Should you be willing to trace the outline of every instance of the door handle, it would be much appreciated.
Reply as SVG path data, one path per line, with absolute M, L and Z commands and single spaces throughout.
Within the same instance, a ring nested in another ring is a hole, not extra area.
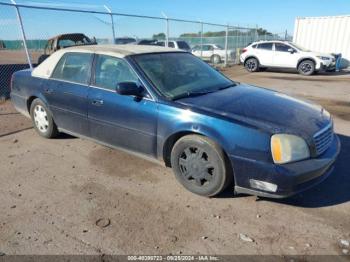
M 104 104 L 104 101 L 102 100 L 94 100 L 93 99 L 92 104 L 96 106 L 100 106 Z

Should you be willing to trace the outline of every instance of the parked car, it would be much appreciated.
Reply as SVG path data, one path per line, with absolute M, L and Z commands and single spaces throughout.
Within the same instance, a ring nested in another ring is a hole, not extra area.
M 261 41 L 259 42 L 255 42 L 244 48 L 240 57 L 241 62 L 249 72 L 256 72 L 260 69 L 271 68 L 279 68 L 296 69 L 301 75 L 311 75 L 315 72 L 325 70 L 335 70 L 335 59 L 333 55 L 314 52 L 306 49 L 294 43 L 285 41 Z
M 186 41 L 178 40 L 176 41 L 168 41 L 168 47 L 182 50 L 186 51 L 191 52 L 191 48 Z M 166 47 L 166 41 L 160 40 L 162 41 L 158 41 L 158 45 L 161 46 Z
M 141 39 L 137 41 L 130 44 L 139 45 L 144 45 L 157 46 L 158 44 L 158 40 L 150 39 Z
M 232 81 L 200 59 L 187 52 L 168 48 L 125 45 L 123 46 L 74 47 L 57 51 L 35 69 L 16 72 L 13 76 L 11 98 L 16 109 L 32 119 L 36 131 L 43 137 L 52 138 L 63 132 L 76 136 L 88 138 L 113 148 L 119 148 L 142 155 L 149 159 L 158 160 L 172 168 L 178 181 L 191 192 L 205 196 L 215 196 L 231 185 L 237 193 L 246 193 L 269 197 L 286 197 L 317 184 L 329 175 L 340 149 L 339 138 L 334 134 L 332 118 L 329 113 L 320 106 L 276 92 Z
M 218 64 L 225 60 L 226 51 L 224 50 L 226 49 L 221 46 L 216 44 L 205 44 L 201 45 L 197 45 L 192 48 L 192 52 L 195 56 L 200 57 L 204 60 L 209 61 L 214 64 Z M 234 51 L 232 50 L 228 50 L 227 54 L 228 56 L 228 60 L 233 60 L 234 56 Z
M 74 33 L 70 34 L 61 34 L 49 39 L 46 45 L 44 50 L 44 54 L 40 56 L 38 60 L 38 64 L 42 63 L 43 61 L 53 53 L 60 49 L 74 46 L 91 45 L 95 45 L 97 44 L 95 39 L 93 40 L 81 33 Z
M 122 37 L 120 38 L 116 38 L 115 40 L 115 44 L 119 45 L 123 45 L 127 44 L 136 43 L 137 41 L 137 39 L 129 37 Z
M 0 49 L 6 49 L 6 46 L 4 41 L 0 40 Z

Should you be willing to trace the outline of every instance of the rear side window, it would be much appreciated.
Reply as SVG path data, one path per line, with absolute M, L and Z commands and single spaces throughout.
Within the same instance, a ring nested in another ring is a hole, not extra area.
M 268 50 L 272 50 L 272 43 L 262 43 L 258 45 L 258 49 Z
M 168 47 L 173 48 L 175 48 L 174 42 L 169 42 L 168 45 Z
M 92 54 L 80 53 L 66 53 L 57 64 L 55 69 L 51 77 L 55 79 L 63 80 L 83 84 L 89 84 L 90 74 L 91 68 Z
M 257 44 L 255 44 L 251 46 L 253 47 L 251 48 L 255 48 L 253 49 L 257 48 Z

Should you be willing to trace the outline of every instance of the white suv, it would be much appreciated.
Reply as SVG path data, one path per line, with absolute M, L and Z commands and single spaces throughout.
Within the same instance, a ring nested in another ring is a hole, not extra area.
M 255 72 L 260 70 L 258 69 L 273 68 L 292 68 L 297 70 L 301 75 L 311 75 L 315 72 L 325 70 L 333 70 L 335 67 L 335 60 L 334 56 L 310 51 L 303 48 L 294 43 L 285 41 L 259 41 L 251 44 L 247 47 L 243 49 L 240 59 L 241 62 L 249 72 Z

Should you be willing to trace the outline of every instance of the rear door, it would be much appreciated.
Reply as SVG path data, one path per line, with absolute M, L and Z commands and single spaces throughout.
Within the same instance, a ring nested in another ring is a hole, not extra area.
M 156 102 L 152 98 L 146 90 L 143 99 L 138 99 L 132 96 L 119 95 L 116 91 L 117 84 L 121 82 L 136 82 L 140 85 L 139 78 L 127 62 L 123 59 L 105 55 L 97 55 L 95 61 L 95 67 L 92 85 L 89 91 L 88 116 L 91 137 L 107 144 L 123 148 L 147 155 L 156 156 L 156 152 L 158 107 Z
M 260 63 L 260 65 L 265 66 L 273 66 L 273 43 L 270 42 L 266 43 L 259 43 L 256 49 L 256 53 Z
M 273 45 L 275 45 L 273 62 L 274 66 L 278 67 L 293 68 L 297 68 L 298 58 L 297 50 L 283 43 L 278 43 L 278 42 Z M 294 50 L 293 52 L 287 51 L 291 49 Z
M 58 63 L 50 79 L 43 83 L 43 92 L 48 102 L 56 123 L 59 127 L 68 131 L 84 135 L 88 135 L 87 108 L 88 85 L 91 77 L 91 67 L 93 55 L 88 53 L 75 53 L 66 53 Z

